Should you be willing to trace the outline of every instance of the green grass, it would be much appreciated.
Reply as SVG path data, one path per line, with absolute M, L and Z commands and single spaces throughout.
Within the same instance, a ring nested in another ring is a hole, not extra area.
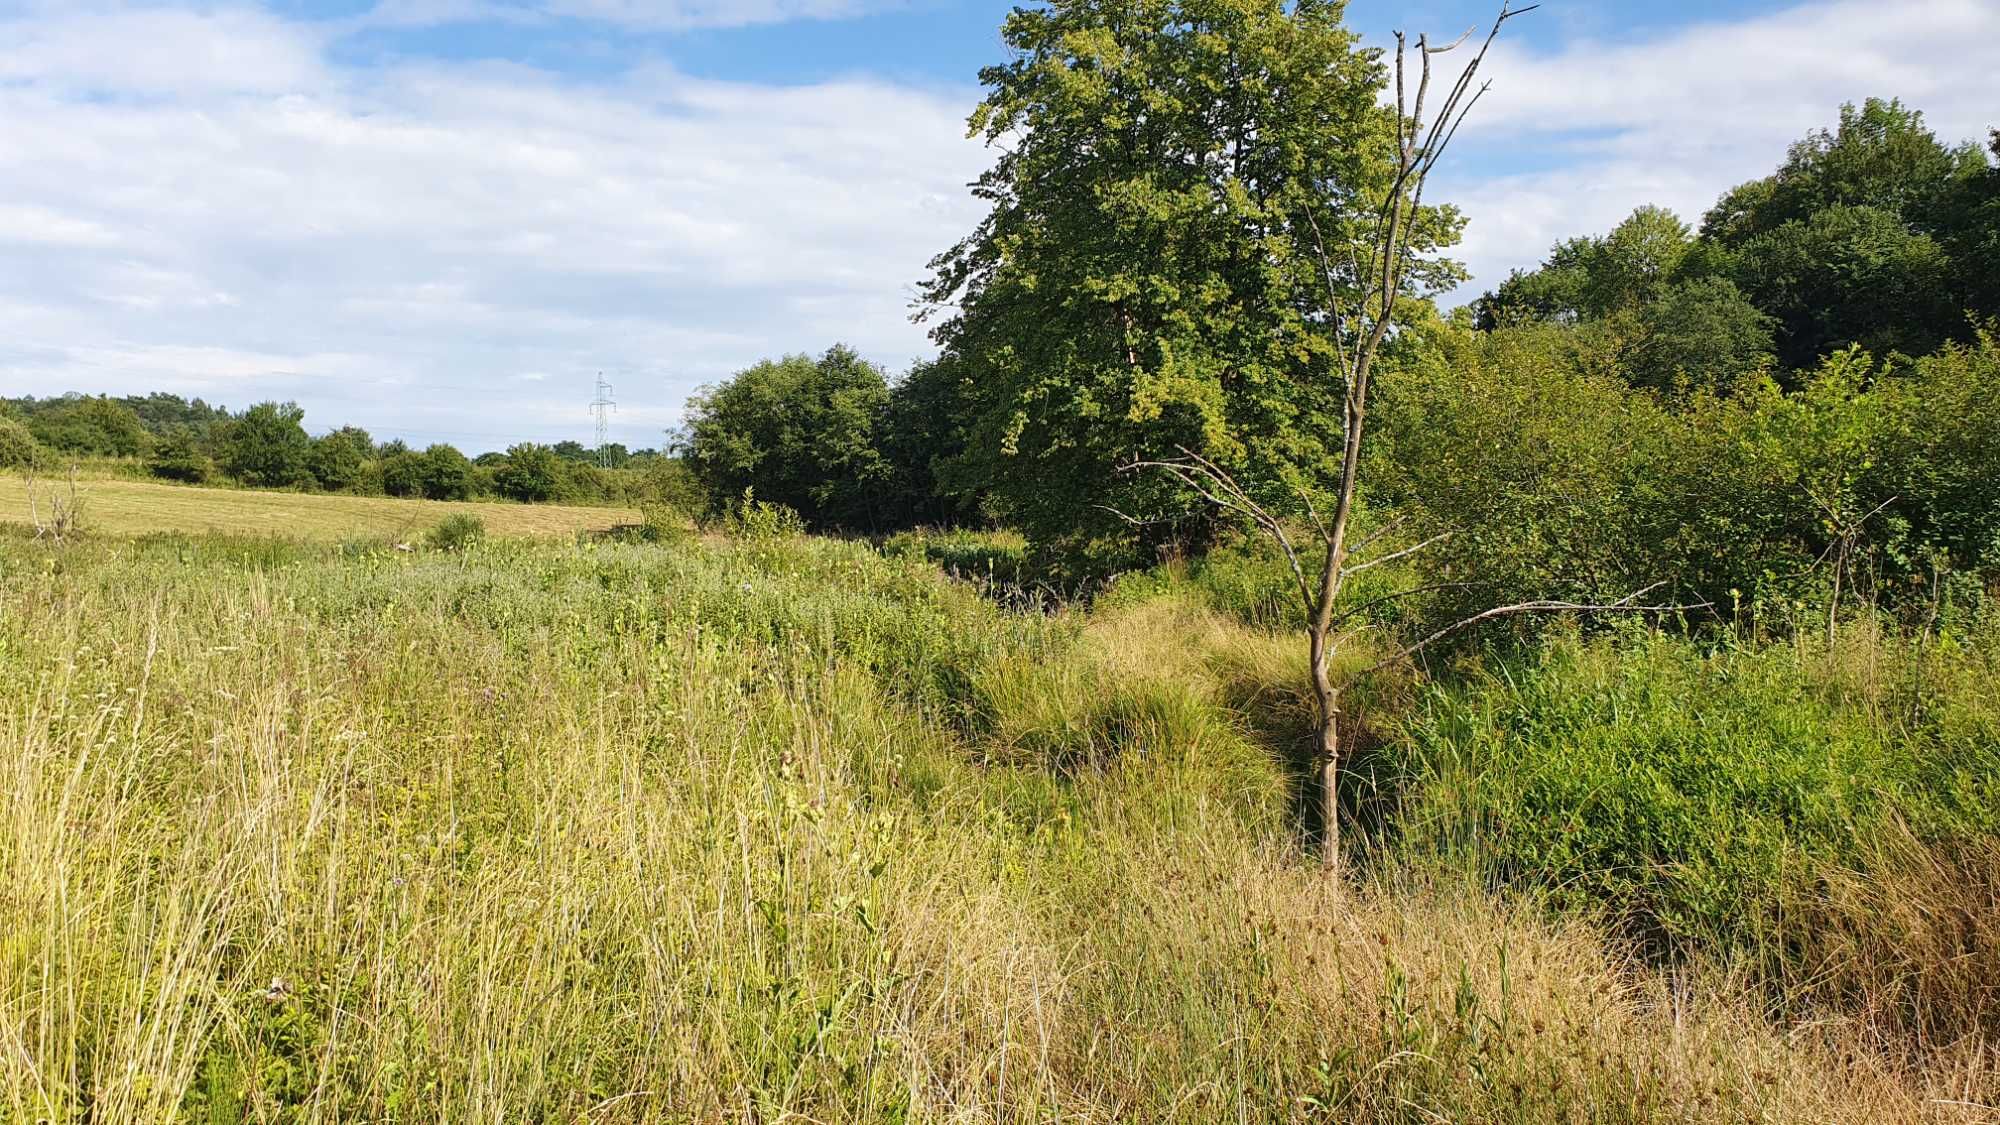
M 918 559 L 809 538 L 660 546 L 490 540 L 450 554 L 173 536 L 54 547 L 0 536 L 0 902 L 0 1039 L 0 1121 L 1318 1121 L 1971 1120 L 2000 1087 L 1978 1042 L 1910 1063 L 1841 1021 L 1776 1027 L 1726 978 L 1652 969 L 1583 918 L 1401 867 L 1333 883 L 1296 846 L 1283 756 L 1265 741 L 1296 708 L 1297 646 L 1172 589 L 1089 611 L 1012 614 Z
M 335 542 L 368 538 L 415 542 L 448 516 L 466 515 L 481 519 L 493 535 L 566 537 L 640 523 L 639 513 L 617 508 L 432 501 L 204 488 L 99 477 L 79 481 L 86 531 L 118 536 L 166 533 L 277 536 Z M 23 477 L 0 476 L 0 524 L 30 524 L 29 494 Z M 67 490 L 67 481 L 43 477 L 37 488 Z

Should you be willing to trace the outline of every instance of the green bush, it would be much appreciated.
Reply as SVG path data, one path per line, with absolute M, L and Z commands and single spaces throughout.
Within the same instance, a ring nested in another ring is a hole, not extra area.
M 732 507 L 727 522 L 730 533 L 739 538 L 755 541 L 774 541 L 798 538 L 805 534 L 806 523 L 797 511 L 785 505 L 756 499 L 750 489 L 746 489 L 738 503 Z
M 314 483 L 310 463 L 312 444 L 302 425 L 304 411 L 295 404 L 264 403 L 253 407 L 228 428 L 221 455 L 225 472 L 246 484 L 265 488 L 290 488 Z
M 147 462 L 147 470 L 153 477 L 196 485 L 205 482 L 211 474 L 213 466 L 208 456 L 190 434 L 184 431 L 175 431 L 161 438 L 156 444 Z
M 459 450 L 448 444 L 433 444 L 418 459 L 418 490 L 424 498 L 434 500 L 466 500 L 472 495 L 473 477 L 473 465 Z
M 0 416 L 0 470 L 34 467 L 38 462 L 42 453 L 39 444 L 28 429 L 20 423 Z
M 1444 857 L 1494 883 L 1541 888 L 1560 905 L 1608 915 L 1668 950 L 1718 949 L 1780 966 L 1801 935 L 1787 931 L 1786 910 L 1830 871 L 1866 864 L 1868 843 L 1903 825 L 1931 844 L 1978 840 L 2000 832 L 2000 701 L 1989 692 L 1996 669 L 1992 650 L 1950 641 L 1898 641 L 1858 630 L 1830 651 L 1801 656 L 1790 646 L 1706 653 L 1689 641 L 1632 632 L 1619 642 L 1556 642 L 1541 659 L 1429 691 L 1406 727 L 1406 739 L 1370 758 L 1354 782 L 1397 796 L 1389 830 L 1407 856 Z
M 484 522 L 476 516 L 464 513 L 456 513 L 446 517 L 431 530 L 427 537 L 427 543 L 434 550 L 457 552 L 466 550 L 482 541 L 487 533 Z
M 344 427 L 314 439 L 308 459 L 309 469 L 320 487 L 328 491 L 352 490 L 361 482 L 366 464 L 373 453 L 373 442 L 366 432 L 354 427 Z
M 35 411 L 27 422 L 37 441 L 46 448 L 64 453 L 136 458 L 144 453 L 150 444 L 150 437 L 138 416 L 129 406 L 104 396 L 88 397 L 77 396 L 63 399 Z
M 505 498 L 525 503 L 546 502 L 556 498 L 562 486 L 565 469 L 564 462 L 548 447 L 532 443 L 521 443 L 510 448 L 504 461 L 493 468 L 493 481 L 496 491 Z

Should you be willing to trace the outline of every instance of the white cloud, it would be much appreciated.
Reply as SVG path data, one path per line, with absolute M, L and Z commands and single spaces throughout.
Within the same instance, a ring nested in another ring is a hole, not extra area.
M 846 19 L 906 7 L 908 0 L 380 0 L 361 22 L 373 26 L 413 26 L 490 21 L 534 23 L 554 18 L 585 20 L 647 30 L 663 31 L 752 26 L 811 20 Z
M 698 81 L 655 67 L 594 87 L 518 66 L 421 64 L 360 73 L 323 70 L 313 28 L 219 17 L 199 26 L 235 49 L 291 60 L 259 89 L 189 82 L 155 71 L 124 81 L 111 68 L 0 58 L 21 79 L 0 88 L 8 139 L 0 154 L 0 240 L 18 266 L 0 275 L 0 394 L 167 389 L 243 405 L 263 397 L 298 398 L 315 427 L 352 423 L 483 446 L 508 437 L 588 437 L 588 387 L 597 370 L 613 372 L 624 402 L 619 438 L 654 445 L 692 388 L 770 354 L 846 341 L 895 368 L 928 349 L 904 306 L 929 257 L 961 234 L 978 214 L 963 189 L 987 158 L 962 132 L 971 91 L 939 94 L 860 79 L 792 89 Z M 158 26 L 150 13 L 92 17 L 109 53 L 129 53 Z
M 66 11 L 0 23 L 7 45 L 0 49 L 0 82 L 32 82 L 56 88 L 150 94 L 231 91 L 272 92 L 317 87 L 328 80 L 313 39 L 260 10 L 238 9 L 198 12 L 160 8 L 105 10 L 80 5 Z

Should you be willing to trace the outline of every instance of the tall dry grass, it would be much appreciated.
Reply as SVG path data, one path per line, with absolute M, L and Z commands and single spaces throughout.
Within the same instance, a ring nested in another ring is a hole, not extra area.
M 1331 885 L 1297 853 L 1283 808 L 1284 779 L 1241 701 L 1281 698 L 1294 656 L 1197 610 L 1162 603 L 1085 618 L 1008 617 L 925 570 L 836 544 L 585 548 L 489 544 L 460 555 L 381 556 L 203 542 L 101 543 L 58 552 L 0 542 L 0 1121 L 1689 1121 L 1978 1120 L 1994 1096 L 1993 1062 L 1967 1047 L 1917 1060 L 1880 1051 L 1854 1027 L 1776 1028 L 1724 978 L 1664 973 L 1631 961 L 1590 925 L 1458 887 L 1384 872 L 1362 886 Z

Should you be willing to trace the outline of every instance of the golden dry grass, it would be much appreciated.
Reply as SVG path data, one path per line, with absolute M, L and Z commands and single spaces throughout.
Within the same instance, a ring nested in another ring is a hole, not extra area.
M 926 575 L 839 543 L 631 546 L 490 545 L 465 555 L 89 544 L 62 549 L 0 539 L 0 914 L 0 1044 L 0 1121 L 1207 1122 L 1975 1121 L 1989 1118 L 1995 1062 L 1974 1046 L 1913 1062 L 1872 1051 L 1852 1026 L 1776 1027 L 1730 982 L 1630 962 L 1593 927 L 1469 889 L 1392 877 L 1343 886 L 1300 857 L 1271 807 L 1279 779 L 1211 700 L 1295 671 L 1295 656 L 1201 611 L 1151 604 L 1075 622 L 1006 617 Z M 925 681 L 986 711 L 980 734 L 937 720 Z M 1097 768 L 1062 777 L 1034 764 L 1033 754 L 1105 756 Z
M 640 522 L 639 513 L 621 508 L 436 501 L 201 488 L 100 477 L 78 481 L 86 531 L 117 536 L 133 536 L 163 532 L 282 537 L 331 542 L 353 539 L 415 539 L 450 514 L 465 513 L 482 519 L 489 534 L 506 537 L 566 537 Z M 30 518 L 27 484 L 21 477 L 0 478 L 0 523 L 29 524 Z M 42 479 L 36 488 L 67 490 L 67 481 Z

